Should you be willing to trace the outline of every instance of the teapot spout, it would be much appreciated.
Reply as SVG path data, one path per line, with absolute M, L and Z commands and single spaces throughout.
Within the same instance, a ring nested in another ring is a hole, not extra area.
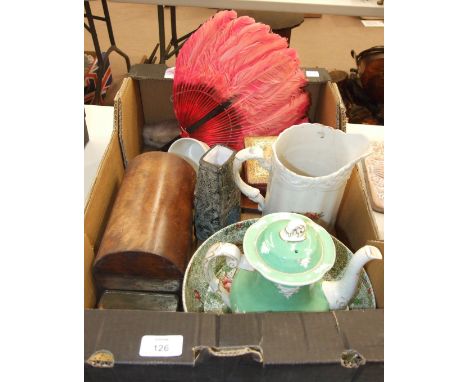
M 361 270 L 368 261 L 382 259 L 382 254 L 377 247 L 366 245 L 357 251 L 352 258 L 345 271 L 344 275 L 340 280 L 332 281 L 324 281 L 322 284 L 322 290 L 329 304 L 330 310 L 345 309 L 351 299 L 355 293 Z

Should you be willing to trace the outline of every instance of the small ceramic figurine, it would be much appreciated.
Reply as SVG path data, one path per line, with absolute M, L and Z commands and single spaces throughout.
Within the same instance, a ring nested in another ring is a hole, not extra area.
M 203 265 L 205 277 L 209 284 L 210 291 L 220 291 L 224 302 L 235 312 L 298 311 L 325 311 L 345 308 L 355 293 L 362 267 L 369 261 L 375 259 L 382 259 L 382 255 L 376 247 L 366 246 L 356 252 L 348 265 L 342 278 L 334 281 L 322 281 L 323 276 L 333 267 L 335 260 L 335 247 L 331 235 L 323 228 L 305 216 L 292 213 L 273 213 L 263 217 L 247 229 L 243 241 L 244 254 L 241 253 L 238 247 L 230 243 L 217 243 L 210 247 L 204 259 Z M 216 278 L 213 269 L 214 259 L 225 256 L 229 265 L 237 268 L 229 292 L 223 282 Z

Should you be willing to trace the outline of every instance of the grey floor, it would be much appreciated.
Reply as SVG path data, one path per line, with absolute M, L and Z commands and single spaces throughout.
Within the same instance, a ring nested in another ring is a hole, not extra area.
M 347 71 L 355 65 L 350 53 L 352 48 L 358 52 L 373 46 L 384 44 L 384 28 L 365 28 L 358 17 L 324 15 L 319 18 L 308 18 L 299 26 L 292 30 L 291 41 L 291 46 L 298 51 L 302 66 L 317 66 L 331 70 L 338 69 Z M 118 46 L 129 55 L 132 64 L 140 63 L 143 57 L 149 55 L 158 41 L 158 27 L 156 5 L 116 3 L 108 2 L 115 38 Z M 215 9 L 184 7 L 177 7 L 177 31 L 180 36 L 196 28 L 205 20 L 215 13 Z M 113 83 L 106 98 L 106 104 L 113 105 L 113 97 L 126 73 L 125 61 L 115 53 L 111 53 L 111 66 L 113 77 Z M 109 44 L 105 23 L 98 21 L 96 24 L 102 50 L 106 50 Z M 90 34 L 84 30 L 84 50 L 94 50 Z M 102 15 L 101 2 L 93 1 L 90 6 L 95 14 Z M 166 36 L 170 36 L 169 10 L 166 8 Z M 175 60 L 171 58 L 166 64 L 173 65 Z

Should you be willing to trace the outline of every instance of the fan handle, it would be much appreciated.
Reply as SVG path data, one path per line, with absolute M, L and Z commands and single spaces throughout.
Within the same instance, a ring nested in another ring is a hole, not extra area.
M 259 211 L 263 210 L 265 203 L 265 198 L 261 195 L 260 190 L 249 185 L 243 181 L 240 175 L 241 168 L 244 161 L 254 159 L 259 160 L 262 167 L 267 168 L 270 166 L 265 160 L 263 149 L 257 146 L 253 146 L 239 151 L 236 155 L 233 164 L 233 174 L 234 180 L 241 192 L 251 200 L 256 203 L 258 203 L 258 207 Z

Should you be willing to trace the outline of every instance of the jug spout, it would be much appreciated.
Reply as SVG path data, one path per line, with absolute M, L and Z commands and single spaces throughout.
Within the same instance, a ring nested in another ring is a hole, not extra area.
M 330 310 L 343 309 L 345 308 L 355 293 L 361 270 L 368 261 L 382 259 L 382 254 L 377 247 L 366 245 L 357 251 L 352 258 L 345 271 L 344 275 L 340 280 L 332 281 L 324 281 L 322 284 L 322 290 L 329 304 Z

